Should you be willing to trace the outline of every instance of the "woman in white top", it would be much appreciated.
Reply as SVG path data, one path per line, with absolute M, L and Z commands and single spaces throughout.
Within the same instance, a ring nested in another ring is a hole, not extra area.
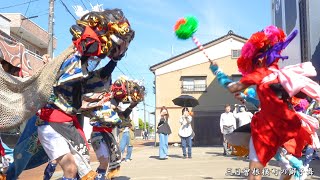
M 250 112 L 246 111 L 246 107 L 245 106 L 241 106 L 240 105 L 239 110 L 241 112 L 237 113 L 237 108 L 234 109 L 233 113 L 234 117 L 238 119 L 239 121 L 239 127 L 241 127 L 242 126 L 250 123 L 253 116 L 254 115 Z M 237 106 L 237 104 L 234 105 Z
M 188 147 L 188 158 L 191 158 L 192 156 L 192 134 L 193 132 L 191 124 L 192 118 L 189 114 L 189 112 L 188 108 L 183 108 L 182 111 L 182 115 L 179 121 L 181 125 L 180 129 L 179 130 L 179 135 L 181 138 L 181 144 L 183 153 L 183 157 L 186 158 L 187 156 L 186 147 Z

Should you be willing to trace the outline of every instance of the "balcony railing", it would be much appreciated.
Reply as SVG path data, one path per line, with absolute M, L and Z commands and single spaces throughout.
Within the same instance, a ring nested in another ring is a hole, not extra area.
M 183 85 L 182 84 L 181 89 L 183 93 L 190 92 L 205 92 L 207 89 L 207 85 L 205 84 L 199 84 L 195 85 Z
M 25 49 L 26 53 L 35 57 L 37 58 L 35 59 L 42 61 L 42 56 L 39 55 L 27 49 Z

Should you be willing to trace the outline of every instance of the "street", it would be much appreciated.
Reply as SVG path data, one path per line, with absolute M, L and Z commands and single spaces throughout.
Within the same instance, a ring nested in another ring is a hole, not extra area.
M 239 159 L 236 157 L 226 157 L 222 156 L 222 147 L 193 147 L 193 159 L 182 159 L 182 151 L 180 147 L 169 147 L 169 159 L 165 160 L 158 160 L 158 147 L 153 147 L 151 142 L 143 144 L 145 141 L 136 143 L 132 156 L 133 160 L 129 162 L 122 163 L 121 170 L 119 175 L 115 180 L 126 180 L 130 179 L 135 180 L 175 180 L 179 179 L 184 180 L 222 179 L 246 179 L 244 172 L 245 172 L 248 165 L 248 161 Z M 19 179 L 34 180 L 42 179 L 43 170 L 46 166 L 42 166 L 35 169 L 24 172 Z M 263 178 L 264 179 L 279 179 L 279 175 L 275 175 L 280 171 L 275 160 L 272 160 L 265 170 L 269 171 L 270 175 Z M 312 177 L 310 175 L 308 179 L 320 179 L 320 161 L 318 160 L 311 163 L 314 173 Z M 62 178 L 62 172 L 60 168 L 58 168 L 52 179 L 56 180 Z M 98 163 L 93 152 L 92 153 L 92 166 L 94 170 L 98 167 Z M 227 173 L 228 170 L 236 175 L 231 175 Z M 236 173 L 239 171 L 240 175 Z

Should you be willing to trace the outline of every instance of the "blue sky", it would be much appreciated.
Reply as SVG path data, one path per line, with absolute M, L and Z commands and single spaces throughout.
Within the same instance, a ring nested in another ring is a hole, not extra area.
M 176 20 L 187 15 L 193 15 L 197 17 L 199 21 L 199 28 L 195 35 L 203 44 L 226 34 L 230 30 L 237 34 L 248 38 L 253 33 L 271 24 L 271 0 L 171 0 L 79 0 L 63 0 L 71 12 L 75 15 L 72 6 L 85 4 L 88 9 L 90 9 L 90 2 L 94 5 L 98 3 L 103 4 L 103 8 L 118 8 L 122 9 L 130 23 L 136 34 L 135 38 L 130 45 L 126 56 L 118 64 L 119 69 L 115 69 L 113 76 L 114 80 L 123 73 L 133 79 L 144 79 L 145 85 L 147 90 L 146 107 L 148 111 L 154 111 L 155 101 L 155 96 L 152 88 L 154 76 L 149 70 L 150 66 L 191 49 L 195 47 L 192 40 L 182 41 L 177 39 L 174 34 L 173 29 Z M 21 13 L 28 17 L 38 15 L 40 17 L 31 19 L 45 29 L 48 27 L 48 14 L 49 0 L 40 0 L 31 2 L 27 12 L 28 3 L 20 6 L 2 9 L 4 7 L 29 2 L 29 0 L 16 0 L 14 1 L 2 1 L 0 5 L 0 13 L 17 12 Z M 65 49 L 71 42 L 71 35 L 68 28 L 75 23 L 74 19 L 65 9 L 59 0 L 55 0 L 55 24 L 54 33 L 58 40 L 58 47 L 54 52 L 56 56 Z M 142 108 L 141 104 L 138 108 Z M 141 118 L 144 115 L 140 114 Z

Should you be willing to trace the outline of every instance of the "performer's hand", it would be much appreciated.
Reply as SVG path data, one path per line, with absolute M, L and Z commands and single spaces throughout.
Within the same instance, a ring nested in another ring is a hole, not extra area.
M 245 100 L 243 98 L 240 93 L 235 93 L 235 98 L 244 104 Z
M 131 100 L 130 107 L 131 108 L 133 108 L 137 106 L 138 104 L 138 102 L 132 101 Z
M 115 105 L 111 104 L 110 107 L 113 111 L 114 110 L 117 108 Z
M 48 54 L 44 54 L 42 57 L 44 65 L 45 64 L 46 64 L 51 61 L 51 59 L 49 55 Z
M 218 66 L 215 60 L 210 60 L 210 64 L 213 65 Z

